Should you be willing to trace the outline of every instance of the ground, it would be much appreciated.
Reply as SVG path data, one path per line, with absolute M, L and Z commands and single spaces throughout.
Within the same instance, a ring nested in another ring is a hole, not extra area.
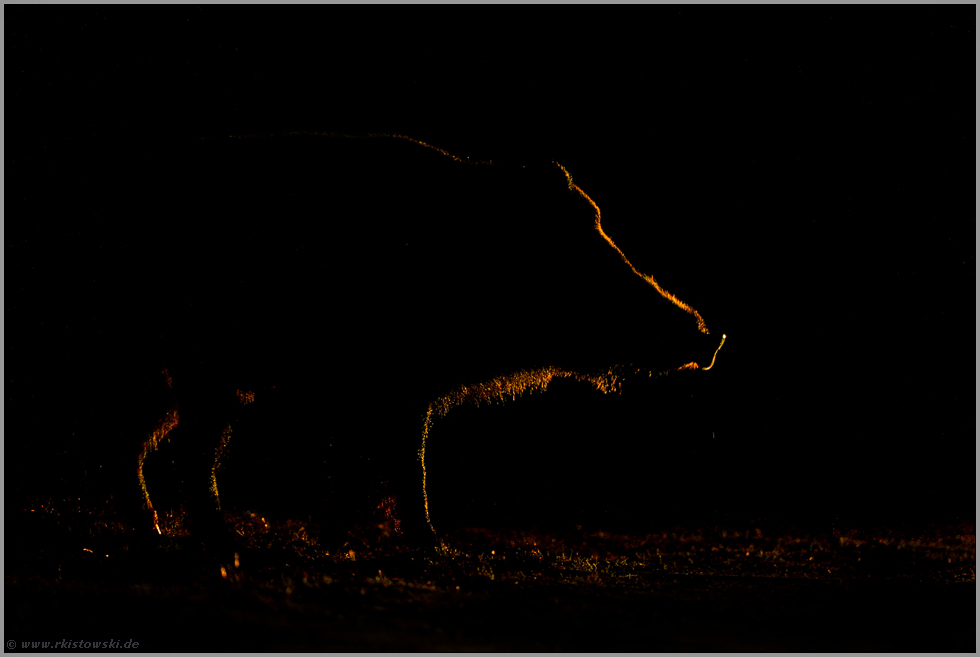
M 239 537 L 239 553 L 220 558 L 186 535 L 145 543 L 109 509 L 45 499 L 15 511 L 8 506 L 7 531 L 5 638 L 10 653 L 33 650 L 23 642 L 94 641 L 136 641 L 146 651 L 727 651 L 975 651 L 975 532 L 972 521 L 899 531 L 835 529 L 820 536 L 789 527 L 677 527 L 636 535 L 611 534 L 597 529 L 544 530 L 458 529 L 444 535 L 445 550 L 410 550 L 400 540 L 394 519 L 382 514 L 339 536 L 306 519 L 275 522 L 247 513 L 227 514 Z

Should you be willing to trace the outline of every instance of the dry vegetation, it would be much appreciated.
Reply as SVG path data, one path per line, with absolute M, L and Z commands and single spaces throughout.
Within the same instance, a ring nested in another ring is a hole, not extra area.
M 677 528 L 643 535 L 621 535 L 579 528 L 567 532 L 463 529 L 445 535 L 443 549 L 411 550 L 401 539 L 391 508 L 384 505 L 352 530 L 339 533 L 306 519 L 275 522 L 252 513 L 226 514 L 238 537 L 237 553 L 216 554 L 184 534 L 146 541 L 106 508 L 41 499 L 7 514 L 6 639 L 55 641 L 75 636 L 138 640 L 148 650 L 564 650 L 968 650 L 975 642 L 975 531 L 971 522 L 910 533 L 836 530 L 826 535 L 771 533 L 758 527 Z

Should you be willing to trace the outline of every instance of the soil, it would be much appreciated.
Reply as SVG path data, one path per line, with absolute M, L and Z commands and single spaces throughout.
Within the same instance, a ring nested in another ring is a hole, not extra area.
M 975 532 L 972 520 L 909 531 L 839 529 L 820 535 L 755 527 L 673 528 L 626 535 L 575 527 L 567 530 L 459 529 L 444 534 L 441 547 L 414 550 L 404 544 L 395 518 L 380 516 L 338 536 L 306 519 L 275 522 L 247 513 L 226 515 L 237 536 L 235 552 L 225 554 L 179 532 L 148 541 L 109 514 L 82 507 L 51 508 L 51 503 L 8 513 L 5 606 L 7 652 L 61 650 L 61 642 L 108 642 L 98 650 L 110 652 L 132 640 L 140 651 L 483 651 L 652 652 L 657 651 L 916 652 L 975 651 Z

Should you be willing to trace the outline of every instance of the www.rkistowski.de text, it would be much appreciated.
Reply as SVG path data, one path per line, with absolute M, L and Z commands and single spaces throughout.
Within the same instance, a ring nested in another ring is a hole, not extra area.
M 136 649 L 140 646 L 138 641 L 130 640 L 88 641 L 63 639 L 55 642 L 43 641 L 21 641 L 7 640 L 5 644 L 8 651 L 18 648 L 29 649 Z

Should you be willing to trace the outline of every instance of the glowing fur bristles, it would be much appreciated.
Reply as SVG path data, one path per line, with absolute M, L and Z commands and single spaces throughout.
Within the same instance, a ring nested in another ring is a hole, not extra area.
M 474 165 L 482 165 L 493 166 L 492 161 L 473 160 L 468 157 L 460 157 L 436 146 L 409 136 L 395 133 L 371 133 L 362 135 L 341 133 L 313 132 L 291 132 L 290 135 L 311 135 L 335 138 L 356 139 L 372 139 L 383 138 L 403 140 L 436 152 L 452 160 L 463 164 Z M 251 137 L 255 135 L 246 135 L 246 136 L 232 138 L 239 138 Z
M 570 189 L 578 193 L 591 205 L 595 212 L 595 228 L 609 245 L 618 252 L 623 260 L 635 274 L 643 279 L 656 289 L 659 294 L 679 308 L 695 317 L 699 331 L 705 334 L 709 332 L 702 317 L 695 309 L 661 287 L 653 277 L 639 272 L 615 243 L 603 230 L 601 224 L 601 212 L 597 204 L 579 187 L 573 181 L 571 174 L 559 162 L 554 162 L 562 171 L 566 177 Z
M 431 530 L 436 533 L 430 517 L 428 496 L 426 458 L 426 444 L 435 419 L 445 417 L 451 410 L 464 404 L 501 403 L 528 393 L 546 391 L 550 383 L 557 379 L 569 379 L 590 384 L 602 394 L 621 393 L 623 377 L 628 374 L 641 373 L 642 368 L 617 366 L 598 374 L 585 374 L 553 367 L 522 371 L 470 385 L 463 385 L 430 403 L 425 415 L 422 436 L 422 443 L 419 452 L 423 475 L 423 495 L 426 520 Z M 672 370 L 660 371 L 656 376 L 662 376 L 674 371 L 699 369 L 697 362 L 690 362 Z M 648 376 L 655 377 L 654 371 L 649 371 Z
M 496 377 L 480 383 L 461 386 L 430 402 L 425 413 L 420 451 L 423 476 L 423 493 L 426 521 L 434 533 L 429 510 L 426 463 L 426 446 L 435 419 L 444 417 L 453 409 L 465 404 L 500 403 L 530 392 L 544 392 L 555 379 L 569 379 L 588 383 L 604 394 L 621 391 L 621 382 L 624 375 L 643 372 L 635 367 L 614 366 L 602 373 L 585 374 L 552 367 L 521 371 Z M 692 307 L 660 286 L 656 279 L 637 270 L 622 251 L 603 229 L 600 207 L 573 180 L 571 174 L 559 162 L 554 162 L 564 174 L 569 189 L 582 197 L 592 208 L 595 214 L 594 227 L 608 245 L 612 247 L 635 274 L 645 281 L 670 303 L 695 318 L 698 331 L 706 336 L 709 332 L 701 315 Z M 357 135 L 316 132 L 294 132 L 288 134 L 354 139 L 394 139 L 408 141 L 420 147 L 434 151 L 456 162 L 472 166 L 493 166 L 492 162 L 460 157 L 426 142 L 399 134 L 377 134 Z M 159 443 L 178 423 L 177 409 L 175 405 L 144 444 L 139 460 L 139 478 L 147 508 L 153 512 L 155 528 L 160 532 L 157 514 L 151 502 L 143 476 L 143 464 L 147 454 L 157 449 Z M 216 449 L 211 479 L 211 492 L 216 503 L 218 499 L 216 475 L 221 455 L 230 439 L 231 427 L 227 426 Z M 726 341 L 724 334 L 708 366 L 701 368 L 697 362 L 689 362 L 672 369 L 659 372 L 647 371 L 650 378 L 678 371 L 708 370 L 713 367 L 718 352 Z M 254 392 L 235 391 L 241 404 L 254 402 Z M 236 139 L 245 139 L 256 135 L 230 136 Z
M 153 514 L 154 527 L 158 534 L 162 533 L 159 524 L 159 518 L 150 498 L 143 473 L 145 460 L 148 454 L 158 449 L 160 442 L 179 424 L 179 415 L 177 406 L 175 405 L 165 413 L 164 417 L 159 421 L 156 428 L 147 438 L 143 444 L 138 458 L 137 475 L 144 499 L 145 508 Z M 161 373 L 165 380 L 168 389 L 172 389 L 172 380 L 168 371 L 164 369 Z

